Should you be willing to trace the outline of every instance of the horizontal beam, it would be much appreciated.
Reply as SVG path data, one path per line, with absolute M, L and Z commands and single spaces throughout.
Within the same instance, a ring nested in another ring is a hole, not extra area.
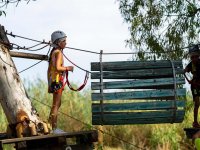
M 172 100 L 168 101 L 158 101 L 146 102 L 142 102 L 124 103 L 105 103 L 102 105 L 103 111 L 103 112 L 116 111 L 121 111 L 138 110 L 169 110 L 174 108 L 174 101 Z M 92 112 L 95 113 L 101 112 L 101 104 L 97 104 L 95 103 L 93 104 L 92 105 Z M 177 100 L 176 102 L 176 106 L 179 107 L 185 107 L 185 100 Z
M 151 69 L 133 70 L 127 70 L 107 72 L 103 72 L 103 79 L 143 79 L 160 78 L 166 78 L 173 77 L 173 72 L 172 68 L 163 68 L 161 69 Z M 100 79 L 100 72 L 93 72 L 91 75 L 91 79 Z M 183 74 L 183 69 L 177 68 L 175 70 L 175 74 Z
M 93 140 L 97 140 L 97 138 L 98 134 L 96 130 L 92 130 L 88 131 L 84 131 L 72 132 L 68 132 L 60 134 L 52 134 L 46 135 L 34 136 L 30 137 L 16 138 L 8 139 L 0 140 L 0 143 L 3 144 L 9 144 L 21 142 L 28 141 L 41 140 L 45 139 L 47 140 L 53 138 L 65 137 L 66 138 L 78 137 L 85 136 L 90 136 L 94 138 Z
M 103 82 L 103 89 L 163 89 L 174 88 L 174 79 L 172 78 L 161 78 L 159 79 L 149 79 L 133 80 L 119 81 L 107 82 Z M 94 90 L 99 90 L 101 89 L 101 85 L 100 82 L 91 82 L 91 89 Z M 184 77 L 178 77 L 180 78 L 176 78 L 176 85 L 184 84 L 185 82 L 185 81 Z
M 137 99 L 173 99 L 174 97 L 174 90 L 168 89 L 164 89 L 162 90 L 154 90 L 140 91 L 122 92 L 107 93 L 103 93 L 103 100 L 120 100 Z M 93 101 L 97 101 L 102 99 L 102 95 L 99 93 L 92 93 L 92 99 Z M 186 89 L 177 89 L 176 92 L 177 96 L 185 96 L 186 94 Z
M 29 53 L 18 52 L 10 51 L 10 55 L 13 57 L 24 58 L 30 59 L 43 60 L 48 60 L 48 56 L 46 55 L 35 54 Z
M 159 60 L 155 61 L 126 61 L 108 62 L 103 62 L 102 64 L 104 72 L 105 71 L 109 71 L 124 70 L 144 69 L 148 69 L 163 68 L 172 68 L 172 65 L 170 61 L 168 60 Z M 91 65 L 91 71 L 99 71 L 100 69 L 100 63 L 98 62 L 92 62 Z M 179 61 L 172 61 L 174 65 L 175 68 L 182 68 L 182 62 L 181 60 Z

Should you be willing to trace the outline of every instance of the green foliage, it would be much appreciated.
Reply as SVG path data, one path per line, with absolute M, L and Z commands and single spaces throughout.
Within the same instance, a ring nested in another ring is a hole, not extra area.
M 152 134 L 150 140 L 151 145 L 153 148 L 154 150 L 159 144 L 162 145 L 163 145 L 167 143 L 171 143 L 170 144 L 171 149 L 177 150 L 180 149 L 180 145 L 176 142 L 181 140 L 181 136 L 178 134 L 177 133 L 178 128 L 177 125 L 166 125 L 158 126 L 160 125 L 155 125 L 153 129 L 152 127 Z
M 10 5 L 15 5 L 17 7 L 19 3 L 21 3 L 23 1 L 27 3 L 27 4 L 32 0 L 1 0 L 0 4 L 0 8 L 3 9 L 7 8 L 9 4 Z M 4 10 L 0 10 L 0 18 L 3 14 L 4 15 L 6 16 L 6 12 Z M 37 0 L 33 0 L 31 1 L 35 1 Z
M 133 48 L 137 48 L 138 51 L 149 52 L 155 52 L 158 58 L 167 58 L 174 59 L 181 58 L 186 55 L 182 48 L 188 46 L 191 42 L 195 43 L 198 39 L 198 35 L 200 31 L 200 3 L 194 0 L 190 1 L 186 0 L 164 0 L 160 1 L 156 0 L 119 0 L 119 8 L 123 17 L 125 22 L 129 24 L 129 29 L 131 37 L 126 41 L 129 46 Z M 143 58 L 143 56 L 138 55 L 139 58 Z

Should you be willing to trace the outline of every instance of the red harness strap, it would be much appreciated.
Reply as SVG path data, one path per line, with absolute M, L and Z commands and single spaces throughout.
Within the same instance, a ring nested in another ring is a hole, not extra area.
M 79 88 L 75 89 L 73 88 L 68 79 L 68 71 L 66 71 L 66 81 L 64 85 L 66 85 L 67 84 L 70 89 L 74 91 L 81 91 L 85 86 L 88 80 L 89 76 L 89 72 L 86 72 L 86 73 L 85 77 L 84 82 Z
M 86 71 L 86 73 L 85 77 L 84 82 L 79 88 L 75 89 L 72 87 L 68 79 L 68 71 L 66 71 L 66 82 L 64 83 L 62 88 L 64 89 L 64 86 L 67 84 L 70 89 L 74 91 L 78 91 L 82 90 L 85 86 L 88 80 L 89 76 L 89 72 L 88 71 L 81 68 L 75 64 L 70 60 L 69 60 L 65 54 L 64 54 L 62 50 L 61 52 L 66 59 L 75 66 L 82 70 Z

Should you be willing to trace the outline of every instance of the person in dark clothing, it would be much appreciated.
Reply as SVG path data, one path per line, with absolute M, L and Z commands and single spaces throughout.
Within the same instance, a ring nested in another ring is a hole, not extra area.
M 200 103 L 199 99 L 200 97 L 200 61 L 199 57 L 200 53 L 199 47 L 198 45 L 194 45 L 189 48 L 189 53 L 191 61 L 190 62 L 185 68 L 184 70 L 184 74 L 187 80 L 191 85 L 191 89 L 193 98 L 194 106 L 194 113 L 193 111 L 194 118 L 193 127 L 196 128 L 200 128 L 200 126 L 198 122 L 198 111 Z M 187 77 L 185 73 L 190 71 L 193 76 L 193 77 L 190 81 Z

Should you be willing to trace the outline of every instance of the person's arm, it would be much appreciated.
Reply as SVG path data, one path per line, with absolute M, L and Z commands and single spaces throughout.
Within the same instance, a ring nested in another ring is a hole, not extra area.
M 62 63 L 62 61 L 63 57 L 61 52 L 59 50 L 56 55 L 56 69 L 59 71 L 73 71 L 73 66 L 69 66 L 65 67 L 61 65 Z
M 191 79 L 190 81 L 186 75 L 186 72 L 190 72 L 189 65 L 191 64 L 189 64 L 185 67 L 184 72 L 184 76 L 188 82 L 190 85 L 191 83 Z

